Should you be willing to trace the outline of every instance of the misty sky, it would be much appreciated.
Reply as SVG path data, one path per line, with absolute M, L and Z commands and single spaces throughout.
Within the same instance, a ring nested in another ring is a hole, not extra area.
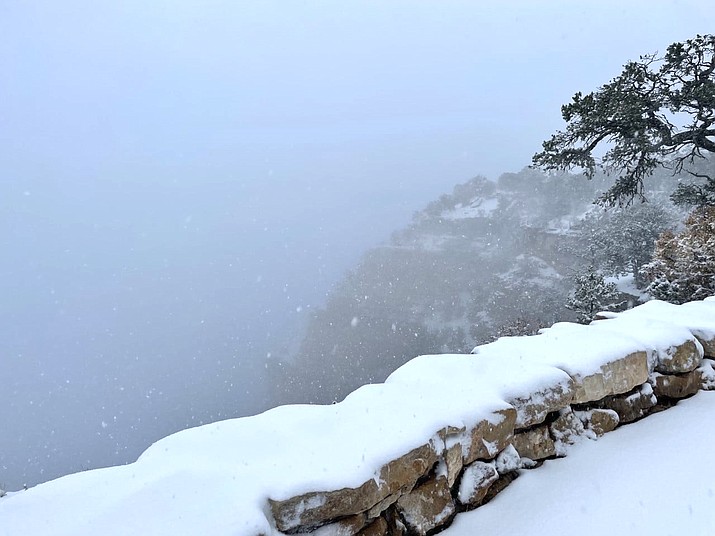
M 559 108 L 577 90 L 590 91 L 619 73 L 622 63 L 699 33 L 711 32 L 715 11 L 710 1 L 501 2 L 451 1 L 201 1 L 2 1 L 0 5 L 0 221 L 3 231 L 0 258 L 0 376 L 4 401 L 0 408 L 0 485 L 12 489 L 84 468 L 130 461 L 155 439 L 187 425 L 266 409 L 273 386 L 262 383 L 263 358 L 296 344 L 301 321 L 367 247 L 380 242 L 430 200 L 479 173 L 490 178 L 527 166 L 542 140 L 561 125 Z

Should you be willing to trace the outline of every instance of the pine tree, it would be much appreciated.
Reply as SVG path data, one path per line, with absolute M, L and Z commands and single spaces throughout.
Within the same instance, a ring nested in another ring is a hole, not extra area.
M 606 282 L 602 274 L 595 270 L 594 265 L 589 265 L 583 272 L 577 273 L 574 277 L 574 287 L 565 306 L 578 314 L 578 322 L 585 324 L 591 323 L 597 312 L 616 308 L 619 294 L 615 284 Z
M 589 212 L 580 224 L 580 232 L 573 246 L 575 254 L 598 266 L 600 271 L 606 275 L 618 276 L 632 273 L 639 288 L 643 287 L 648 283 L 643 281 L 640 272 L 641 267 L 652 260 L 656 240 L 665 230 L 675 227 L 678 220 L 677 214 L 670 208 L 659 202 L 637 204 L 626 209 L 622 208 Z
M 642 268 L 643 275 L 650 283 L 646 290 L 654 298 L 678 304 L 701 299 L 715 294 L 715 207 L 704 207 L 693 211 L 686 221 L 684 231 L 678 234 L 666 232 L 658 239 L 653 261 Z
M 533 156 L 534 164 L 546 170 L 583 169 L 588 177 L 592 177 L 598 168 L 620 175 L 614 185 L 598 200 L 605 205 L 629 204 L 636 198 L 644 198 L 644 179 L 661 166 L 672 167 L 675 173 L 686 171 L 705 154 L 715 154 L 715 130 L 712 125 L 715 109 L 715 35 L 698 35 L 691 39 L 669 45 L 663 57 L 648 54 L 626 64 L 621 74 L 595 91 L 585 95 L 579 92 L 560 110 L 567 127 L 543 143 L 543 151 Z M 710 202 L 714 197 L 715 178 L 695 172 L 693 176 L 708 180 L 705 184 L 681 190 L 684 202 L 702 204 Z M 599 147 L 607 150 L 597 159 Z

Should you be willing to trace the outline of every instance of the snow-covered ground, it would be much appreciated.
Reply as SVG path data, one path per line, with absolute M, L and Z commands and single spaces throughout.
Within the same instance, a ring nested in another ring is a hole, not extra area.
M 124 536 L 128 534 L 242 536 L 277 533 L 267 508 L 268 498 L 284 500 L 310 492 L 354 488 L 377 477 L 384 465 L 438 437 L 436 432 L 450 427 L 467 431 L 486 420 L 495 425 L 505 418 L 499 411 L 517 406 L 517 423 L 527 415 L 516 401 L 543 399 L 548 392 L 563 393 L 573 379 L 600 374 L 608 364 L 646 349 L 657 360 L 694 333 L 708 341 L 715 339 L 715 298 L 680 306 L 655 301 L 589 326 L 559 323 L 534 337 L 510 337 L 477 348 L 474 355 L 421 356 L 400 367 L 382 384 L 364 385 L 338 404 L 323 406 L 282 406 L 253 417 L 223 421 L 179 432 L 154 443 L 134 464 L 76 473 L 0 499 L 0 536 Z M 616 523 L 622 534 L 698 534 L 698 524 L 691 530 L 663 531 L 668 526 L 681 528 L 682 521 L 650 521 L 651 516 L 667 515 L 679 518 L 691 513 L 715 528 L 715 468 L 708 464 L 715 434 L 710 424 L 715 398 L 712 394 L 698 394 L 695 399 L 594 442 L 577 446 L 568 460 L 552 463 L 524 476 L 501 496 L 483 510 L 491 512 L 504 503 L 503 510 L 493 514 L 494 529 L 481 530 L 490 514 L 477 513 L 479 532 L 458 519 L 454 534 L 535 534 L 535 521 L 554 519 L 545 534 L 600 534 L 604 532 L 583 532 L 576 523 Z M 499 532 L 527 516 L 544 516 L 510 532 Z M 631 523 L 652 523 L 657 530 L 625 530 Z M 628 500 L 636 501 L 635 506 L 611 513 Z M 641 465 L 642 472 L 631 477 L 625 470 Z M 622 460 L 625 453 L 633 451 L 633 460 Z M 548 505 L 554 505 L 555 512 L 545 516 Z M 470 439 L 454 437 L 467 446 Z M 600 504 L 611 497 L 617 503 Z
M 651 536 L 710 536 L 715 533 L 715 465 L 712 461 L 712 450 L 715 445 L 715 428 L 712 424 L 715 411 L 715 392 L 702 392 L 666 411 L 609 433 L 597 441 L 584 440 L 571 448 L 567 458 L 548 462 L 536 470 L 524 471 L 521 477 L 489 503 L 472 512 L 459 515 L 452 526 L 441 534 L 448 536 L 472 536 L 476 534 L 488 534 L 492 536 L 605 536 L 634 536 L 644 534 Z

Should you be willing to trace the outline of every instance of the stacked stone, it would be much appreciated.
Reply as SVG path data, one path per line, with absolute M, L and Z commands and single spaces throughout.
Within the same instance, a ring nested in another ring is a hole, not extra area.
M 285 500 L 268 500 L 277 529 L 282 532 L 348 536 L 423 535 L 438 532 L 450 524 L 455 514 L 484 504 L 516 478 L 521 470 L 537 466 L 544 460 L 565 455 L 567 446 L 582 437 L 595 438 L 615 429 L 618 425 L 632 422 L 703 389 L 715 389 L 715 338 L 694 330 L 687 332 L 677 344 L 661 345 L 644 343 L 644 350 L 634 352 L 603 364 L 597 372 L 587 376 L 571 375 L 569 383 L 555 382 L 528 396 L 513 397 L 489 417 L 470 427 L 448 427 L 438 431 L 422 445 L 383 466 L 378 475 L 358 487 L 309 493 Z M 592 329 L 602 329 L 605 336 L 628 329 L 629 324 L 612 317 L 597 321 Z

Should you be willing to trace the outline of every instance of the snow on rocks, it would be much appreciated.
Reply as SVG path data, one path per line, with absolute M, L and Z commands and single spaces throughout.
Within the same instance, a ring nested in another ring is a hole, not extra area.
M 715 300 L 711 297 L 701 301 L 688 303 L 681 305 L 676 305 L 661 301 L 655 300 L 646 303 L 633 309 L 620 313 L 605 312 L 598 315 L 604 318 L 627 318 L 650 319 L 669 323 L 669 324 L 686 328 L 694 335 L 701 344 L 704 350 L 704 355 L 715 358 Z
M 502 474 L 520 469 L 520 457 L 513 445 L 509 445 L 499 454 L 495 460 L 495 466 L 498 472 Z
M 559 415 L 550 425 L 550 434 L 553 438 L 556 455 L 561 456 L 565 456 L 568 447 L 576 443 L 579 439 L 585 435 L 585 429 L 583 424 L 574 412 L 570 406 L 559 411 Z
M 535 336 L 505 338 L 476 348 L 473 355 L 419 356 L 393 373 L 383 384 L 363 386 L 337 404 L 326 406 L 281 406 L 257 416 L 214 423 L 174 434 L 152 445 L 134 464 L 74 474 L 0 500 L 0 536 L 57 534 L 78 536 L 139 533 L 156 535 L 203 534 L 246 536 L 314 532 L 326 535 L 428 534 L 448 523 L 459 509 L 476 507 L 509 484 L 530 461 L 561 455 L 581 436 L 598 435 L 649 414 L 658 402 L 657 396 L 681 398 L 701 386 L 715 385 L 715 372 L 710 361 L 701 358 L 715 342 L 715 300 L 677 306 L 651 303 L 591 325 L 557 324 Z
M 609 432 L 614 430 L 620 423 L 620 419 L 618 415 L 615 411 L 608 409 L 594 408 L 586 411 L 574 411 L 575 415 L 581 420 L 585 428 L 593 433 L 596 437 L 600 437 Z
M 647 354 L 637 340 L 619 333 L 614 333 L 604 338 L 602 333 L 587 326 L 568 323 L 559 323 L 532 337 L 506 337 L 489 344 L 477 347 L 472 351 L 479 356 L 488 356 L 497 359 L 501 356 L 506 356 L 533 364 L 538 364 L 563 371 L 571 378 L 569 394 L 562 388 L 541 393 L 532 389 L 536 397 L 522 401 L 514 397 L 515 404 L 524 406 L 522 413 L 532 411 L 545 416 L 544 411 L 554 411 L 562 408 L 569 403 L 583 403 L 630 390 L 648 379 L 648 367 Z M 534 424 L 534 419 L 529 419 L 523 426 Z M 544 408 L 537 411 L 542 403 Z
M 676 324 L 640 314 L 623 314 L 614 315 L 609 319 L 596 321 L 591 325 L 596 329 L 625 334 L 639 341 L 641 345 L 648 349 L 649 359 L 649 368 L 663 374 L 677 374 L 689 372 L 698 367 L 703 357 L 703 347 L 692 332 L 681 324 Z
M 715 390 L 715 361 L 708 359 L 704 359 L 702 365 L 698 370 L 700 371 L 701 375 L 702 382 L 701 387 L 704 390 Z
M 498 479 L 499 475 L 494 463 L 480 462 L 479 461 L 472 464 L 465 469 L 458 490 L 458 499 L 461 505 L 476 505 L 483 500 L 491 485 Z

